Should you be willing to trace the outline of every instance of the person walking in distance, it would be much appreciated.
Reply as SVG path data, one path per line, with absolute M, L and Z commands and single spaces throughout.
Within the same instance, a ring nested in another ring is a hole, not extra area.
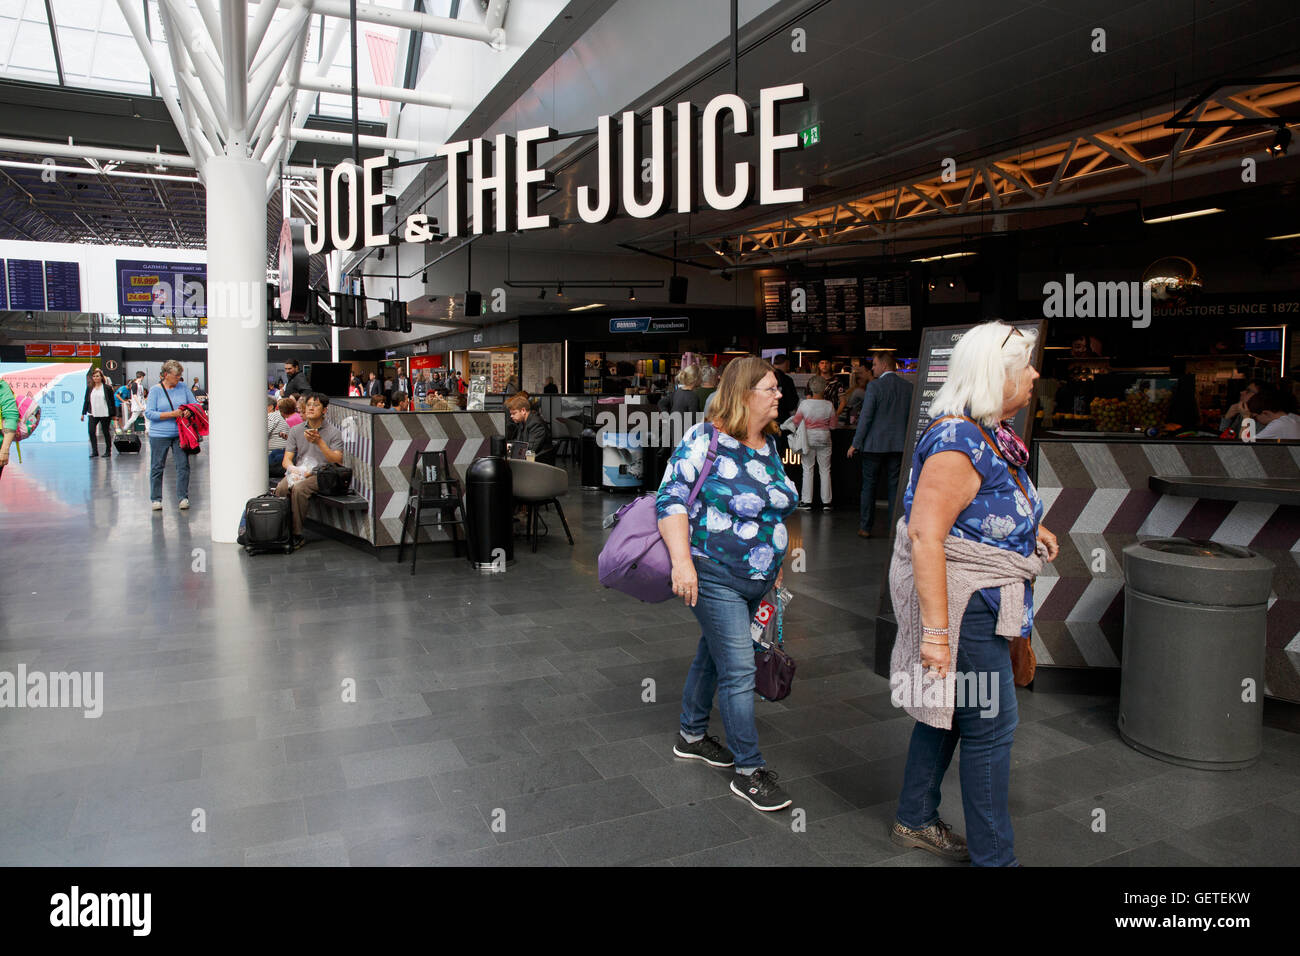
M 312 390 L 307 377 L 302 371 L 297 359 L 287 359 L 284 363 L 284 370 L 289 379 L 284 390 L 285 395 L 307 394 Z
M 808 451 L 803 457 L 802 494 L 799 509 L 811 511 L 814 485 L 814 472 L 820 472 L 822 505 L 828 510 L 832 507 L 831 460 L 831 428 L 834 422 L 835 408 L 824 396 L 826 382 L 815 376 L 810 382 L 812 397 L 802 400 L 786 427 L 803 425 L 807 438 Z
M 99 458 L 97 429 L 102 433 L 105 444 L 104 457 L 111 458 L 112 446 L 112 428 L 114 409 L 116 402 L 112 389 L 99 368 L 93 368 L 88 377 L 85 397 L 81 417 L 82 422 L 90 414 L 89 437 L 91 448 L 90 458 Z
M 785 473 L 775 439 L 780 392 L 775 371 L 764 359 L 749 356 L 731 361 L 724 370 L 712 406 L 713 418 L 689 428 L 673 453 L 656 498 L 657 525 L 670 554 L 672 590 L 694 611 L 702 633 L 684 688 L 679 730 L 673 754 L 721 768 L 734 767 L 730 790 L 761 811 L 777 811 L 792 804 L 759 750 L 754 708 L 756 666 L 749 626 L 765 594 L 775 585 L 779 587 L 789 538 L 784 520 L 794 508 L 797 492 Z M 706 732 L 715 694 L 726 734 L 727 747 Z M 706 468 L 707 474 L 692 502 L 692 488 Z
M 175 461 L 176 479 L 176 491 L 180 510 L 189 509 L 188 489 L 190 474 L 190 458 L 180 445 L 178 426 L 176 420 L 187 413 L 181 406 L 198 402 L 184 380 L 184 372 L 181 362 L 170 360 L 163 363 L 160 385 L 148 390 L 145 415 L 149 425 L 149 441 L 151 457 L 150 482 L 150 494 L 153 512 L 162 510 L 162 484 L 167 457 L 170 453 Z
M 912 385 L 896 373 L 897 365 L 892 353 L 877 353 L 873 359 L 874 378 L 866 387 L 854 437 L 847 453 L 849 458 L 860 457 L 862 473 L 859 538 L 870 538 L 874 520 L 879 472 L 884 469 L 889 503 L 887 527 L 891 527 L 912 396 Z

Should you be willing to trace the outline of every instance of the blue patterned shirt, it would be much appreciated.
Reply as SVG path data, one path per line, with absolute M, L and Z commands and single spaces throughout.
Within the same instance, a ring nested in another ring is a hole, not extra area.
M 783 519 L 795 509 L 799 493 L 784 471 L 775 439 L 770 435 L 763 450 L 752 449 L 724 432 L 719 433 L 715 463 L 689 513 L 691 554 L 716 560 L 737 577 L 759 580 L 775 579 L 788 546 L 788 533 Z M 656 505 L 657 518 L 688 513 L 686 503 L 707 456 L 714 426 L 701 422 L 688 430 L 671 457 L 658 493 Z
M 934 453 L 956 451 L 965 454 L 981 478 L 981 486 L 972 502 L 959 515 L 950 532 L 954 536 L 1017 552 L 1024 556 L 1033 555 L 1037 545 L 1037 530 L 1043 514 L 1043 506 L 1025 468 L 1017 468 L 1016 473 L 1030 498 L 1023 494 L 1012 475 L 1011 467 L 984 439 L 978 426 L 962 419 L 950 419 L 928 430 L 918 443 L 913 457 L 911 473 L 904 497 L 904 515 L 909 521 L 916 483 L 926 459 Z M 1027 581 L 1022 636 L 1029 636 L 1032 630 L 1033 601 L 1032 584 Z M 996 616 L 1000 606 L 1000 589 L 984 588 L 980 592 Z

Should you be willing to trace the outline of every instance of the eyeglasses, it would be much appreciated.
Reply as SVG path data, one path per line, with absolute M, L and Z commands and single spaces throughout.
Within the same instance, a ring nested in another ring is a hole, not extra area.
M 765 392 L 770 394 L 779 396 L 781 393 L 781 389 L 776 386 L 765 388 L 753 388 L 752 390 L 760 392 Z
M 1001 347 L 1005 347 L 1009 340 L 1012 335 L 1021 335 L 1023 338 L 1023 333 L 1016 327 L 1013 326 L 1010 331 L 1007 335 L 1003 342 Z

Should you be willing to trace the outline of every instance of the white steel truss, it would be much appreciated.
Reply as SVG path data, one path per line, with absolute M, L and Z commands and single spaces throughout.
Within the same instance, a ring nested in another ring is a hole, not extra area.
M 1068 138 L 1049 140 L 1011 154 L 993 156 L 925 179 L 898 184 L 725 235 L 698 237 L 698 241 L 730 267 L 778 261 L 828 247 L 874 239 L 891 239 L 960 230 L 964 219 L 982 214 L 1012 214 L 1038 208 L 1085 203 L 1138 187 L 1240 166 L 1248 156 L 1266 162 L 1262 140 L 1274 135 L 1280 107 L 1300 103 L 1300 83 L 1286 82 L 1221 93 L 1203 104 L 1190 118 L 1209 122 L 1246 118 L 1261 119 L 1259 130 L 1228 125 L 1205 129 L 1165 129 L 1176 108 L 1079 131 Z

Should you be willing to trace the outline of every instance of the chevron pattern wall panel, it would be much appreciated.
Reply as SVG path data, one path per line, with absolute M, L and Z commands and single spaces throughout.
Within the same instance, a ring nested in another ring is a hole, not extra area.
M 1300 479 L 1300 446 L 1198 442 L 1080 441 L 1043 439 L 1034 442 L 1037 486 L 1045 507 L 1044 526 L 1058 535 L 1061 553 L 1036 581 L 1034 650 L 1042 666 L 1119 667 L 1122 657 L 1124 590 L 1122 552 L 1127 545 L 1146 538 L 1173 536 L 1206 539 L 1247 547 L 1270 559 L 1276 567 L 1267 619 L 1266 694 L 1300 702 L 1300 508 L 1249 502 L 1218 501 L 1160 495 L 1148 489 L 1150 475 Z

